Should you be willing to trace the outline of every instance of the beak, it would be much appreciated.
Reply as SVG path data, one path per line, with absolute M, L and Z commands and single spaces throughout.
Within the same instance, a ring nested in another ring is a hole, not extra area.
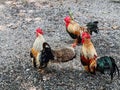
M 66 23 L 63 19 L 64 24 L 66 24 Z

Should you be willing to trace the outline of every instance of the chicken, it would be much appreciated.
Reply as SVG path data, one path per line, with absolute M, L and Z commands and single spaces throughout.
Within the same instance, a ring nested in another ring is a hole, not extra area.
M 98 21 L 92 22 L 87 23 L 87 27 L 80 26 L 78 23 L 74 21 L 72 16 L 70 15 L 71 16 L 66 16 L 64 19 L 66 26 L 66 30 L 70 36 L 74 39 L 75 39 L 74 43 L 71 45 L 74 47 L 79 43 L 81 43 L 81 36 L 83 32 L 90 32 L 88 33 L 92 34 L 92 32 L 98 33 L 98 28 L 97 24 L 98 26 Z
M 119 76 L 119 70 L 116 64 L 114 59 L 110 56 L 97 57 L 99 56 L 97 54 L 95 48 L 91 41 L 90 36 L 91 35 L 87 32 L 83 32 L 82 35 L 82 45 L 80 53 L 80 58 L 81 62 L 85 69 L 87 71 L 93 74 L 95 74 L 96 71 L 98 71 L 102 73 L 103 74 L 106 72 L 104 71 L 108 71 L 110 72 L 111 80 L 113 79 L 113 75 L 115 72 L 115 75 L 117 70 L 118 74 L 118 78 Z
M 66 62 L 73 59 L 74 58 L 76 54 L 75 55 L 75 51 L 73 47 L 68 47 L 60 49 L 53 49 L 55 50 L 51 49 L 51 48 L 49 44 L 45 42 L 45 40 L 43 36 L 43 32 L 42 29 L 38 28 L 36 30 L 36 37 L 37 37 L 34 43 L 33 42 L 33 47 L 31 48 L 30 55 L 32 59 L 32 62 L 34 67 L 39 69 L 40 71 L 43 70 L 44 70 L 45 66 L 46 68 L 49 62 L 55 63 L 60 62 Z
M 75 58 L 76 55 L 75 50 L 73 47 L 63 47 L 65 48 L 53 49 L 52 48 L 52 52 L 54 56 L 54 60 L 50 61 L 53 63 L 66 62 L 72 60 L 74 58 Z
M 80 52 L 80 58 L 81 62 L 85 69 L 87 71 L 91 73 L 95 74 L 95 69 L 97 65 L 96 61 L 97 59 L 97 53 L 95 48 L 93 44 L 94 43 L 92 43 L 90 38 L 91 38 L 89 33 L 87 32 L 83 32 L 82 35 L 82 46 Z
M 38 68 L 39 70 L 40 71 L 45 69 L 43 68 L 46 68 L 49 62 L 53 63 L 66 62 L 72 60 L 75 56 L 76 55 L 75 51 L 73 47 L 68 47 L 60 49 L 53 49 L 55 50 L 51 49 L 51 48 L 49 44 L 45 42 L 43 44 L 43 49 L 39 52 L 35 51 L 33 48 L 32 52 L 33 50 L 33 53 L 31 53 L 31 57 L 33 57 L 34 58 L 33 63 L 34 67 Z
M 81 26 L 80 25 L 72 19 L 71 18 L 70 16 L 66 16 L 64 19 L 66 26 L 66 30 L 70 36 L 74 39 L 75 39 L 74 43 L 71 45 L 74 47 L 79 43 L 81 42 L 81 38 L 80 33 L 81 35 L 80 29 L 83 29 L 79 27 Z M 78 43 L 78 41 L 79 41 L 79 42 Z
M 35 62 L 35 60 L 38 54 L 42 49 L 43 51 L 43 44 L 45 41 L 44 36 L 43 38 L 43 33 L 42 29 L 38 28 L 36 30 L 36 38 L 33 44 L 33 46 L 30 51 L 30 55 L 32 59 L 33 65 L 35 67 L 36 67 Z
M 54 58 L 51 48 L 48 43 L 44 42 L 42 45 L 42 47 L 43 49 L 39 52 L 33 49 L 31 55 L 32 58 L 34 58 L 33 63 L 34 67 L 38 68 L 39 69 L 45 69 L 43 68 L 47 67 L 47 65 L 50 59 L 52 59 L 53 61 Z
M 114 59 L 110 56 L 102 56 L 104 57 L 99 57 L 97 60 L 97 64 L 96 71 L 98 71 L 102 73 L 103 74 L 106 72 L 104 71 L 109 71 L 110 72 L 111 80 L 113 80 L 113 74 L 115 73 L 116 75 L 116 69 L 118 73 L 118 78 L 119 76 L 119 70 L 116 64 Z

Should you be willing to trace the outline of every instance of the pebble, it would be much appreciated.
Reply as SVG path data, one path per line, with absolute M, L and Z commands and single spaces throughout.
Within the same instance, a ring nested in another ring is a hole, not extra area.
M 30 69 L 26 69 L 27 72 L 31 70 Z

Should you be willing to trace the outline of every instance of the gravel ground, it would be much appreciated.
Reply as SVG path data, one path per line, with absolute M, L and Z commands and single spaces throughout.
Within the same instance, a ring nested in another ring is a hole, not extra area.
M 120 3 L 116 2 L 112 2 L 109 0 L 48 0 L 12 0 L 14 1 L 8 0 L 10 1 L 0 1 L 0 58 L 0 90 L 120 90 L 120 79 L 117 78 L 117 75 L 112 83 L 108 82 L 110 77 L 97 73 L 96 75 L 92 75 L 88 73 L 84 72 L 84 71 L 79 59 L 79 50 L 80 46 L 76 47 L 77 57 L 74 59 L 66 63 L 50 64 L 46 70 L 46 74 L 41 74 L 34 68 L 33 68 L 29 54 L 30 49 L 35 39 L 35 29 L 40 26 L 44 30 L 45 34 L 44 36 L 48 43 L 54 48 L 62 47 L 66 46 L 70 46 L 73 41 L 67 33 L 66 33 L 64 24 L 63 19 L 68 13 L 69 8 L 73 11 L 75 19 L 79 22 L 80 25 L 85 26 L 87 22 L 97 20 L 99 21 L 99 27 L 105 30 L 101 30 L 99 34 L 95 34 L 92 36 L 92 40 L 95 46 L 99 56 L 109 55 L 115 58 L 117 64 L 120 70 L 120 30 Z

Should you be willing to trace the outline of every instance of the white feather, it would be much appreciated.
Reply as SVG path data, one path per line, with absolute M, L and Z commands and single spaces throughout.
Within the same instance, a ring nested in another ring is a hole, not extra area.
M 40 51 L 44 48 L 42 46 L 45 41 L 45 40 L 43 36 L 43 35 L 40 34 L 36 39 L 33 45 L 33 48 L 38 51 Z

